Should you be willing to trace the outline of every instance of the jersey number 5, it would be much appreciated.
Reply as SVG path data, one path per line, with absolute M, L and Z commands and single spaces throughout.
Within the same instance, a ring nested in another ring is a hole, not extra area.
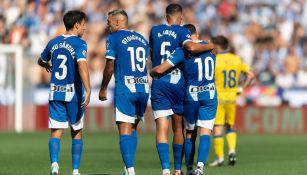
M 163 63 L 165 59 L 166 59 L 171 55 L 170 50 L 169 52 L 166 48 L 167 46 L 171 46 L 171 43 L 169 42 L 163 42 L 162 41 L 161 46 L 160 54 L 162 58 L 161 61 L 161 65 Z
M 61 73 L 57 71 L 56 73 L 55 71 L 55 76 L 58 80 L 62 80 L 66 78 L 67 74 L 67 67 L 65 63 L 66 63 L 67 59 L 66 55 L 59 55 L 58 54 L 57 59 L 61 59 L 62 61 L 59 66 L 60 69 L 62 69 L 62 74 L 59 74 Z
M 206 80 L 212 80 L 214 76 L 214 61 L 211 56 L 210 58 L 209 56 L 205 58 L 203 63 L 201 57 L 199 58 L 195 58 L 195 61 L 193 62 L 197 63 L 198 67 L 198 81 L 202 81 L 203 79 L 203 64 L 204 62 L 205 69 L 204 72 L 205 70 L 205 76 Z M 211 73 L 210 71 L 211 69 Z

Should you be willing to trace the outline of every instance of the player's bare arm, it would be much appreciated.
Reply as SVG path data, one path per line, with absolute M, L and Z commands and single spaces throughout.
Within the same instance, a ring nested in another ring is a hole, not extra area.
M 250 84 L 254 77 L 255 76 L 253 72 L 251 71 L 249 71 L 245 73 L 247 78 L 246 79 L 244 82 L 242 87 L 244 88 L 248 86 Z
M 103 101 L 107 100 L 107 88 L 112 76 L 114 72 L 114 60 L 110 59 L 107 59 L 105 68 L 103 74 L 103 79 L 102 81 L 100 90 L 99 95 L 99 100 Z
M 80 76 L 86 92 L 85 98 L 81 105 L 82 107 L 86 107 L 89 104 L 90 100 L 91 90 L 90 85 L 89 74 L 88 70 L 87 63 L 86 61 L 79 61 L 78 64 L 78 68 Z
M 174 66 L 167 61 L 166 61 L 164 62 L 150 71 L 150 75 L 151 77 L 155 77 L 159 76 L 163 74 L 168 70 Z
M 186 49 L 190 52 L 194 54 L 196 54 L 202 52 L 209 51 L 214 49 L 214 44 L 211 42 L 210 41 L 206 44 L 197 43 L 192 41 L 189 41 L 184 44 L 185 49 Z
M 48 63 L 50 62 L 46 62 L 46 63 L 41 60 L 43 59 L 39 58 L 37 62 L 38 65 L 46 69 L 47 72 L 51 72 L 52 66 Z

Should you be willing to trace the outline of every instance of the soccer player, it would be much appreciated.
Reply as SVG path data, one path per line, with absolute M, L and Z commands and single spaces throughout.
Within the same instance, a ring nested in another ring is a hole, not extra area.
M 156 124 L 156 146 L 159 156 L 163 175 L 170 175 L 169 150 L 168 139 L 169 121 L 168 116 L 170 116 L 172 120 L 173 131 L 174 135 L 173 140 L 173 150 L 175 174 L 181 174 L 181 165 L 183 145 L 184 139 L 182 125 L 183 102 L 184 96 L 184 81 L 181 70 L 176 65 L 168 74 L 162 75 L 153 80 L 151 90 L 151 102 Z M 191 52 L 196 53 L 213 49 L 213 44 L 209 43 L 205 44 L 195 43 L 190 40 L 190 32 L 186 29 L 180 26 L 183 15 L 182 7 L 178 4 L 169 4 L 166 8 L 166 18 L 167 24 L 155 26 L 151 29 L 149 43 L 151 50 L 151 54 L 152 66 L 155 67 L 163 63 L 177 47 L 184 47 Z
M 243 73 L 248 76 L 243 84 L 243 88 L 247 86 L 253 78 L 253 74 L 250 70 L 249 66 L 242 61 L 238 56 L 229 52 L 229 42 L 227 38 L 223 36 L 218 36 L 213 38 L 213 41 L 216 46 L 218 54 L 216 60 L 216 72 L 215 70 L 216 83 L 218 94 L 218 105 L 215 123 L 214 130 L 214 136 L 213 143 L 215 152 L 217 159 L 209 165 L 212 166 L 218 166 L 223 165 L 224 161 L 224 140 L 223 138 L 224 128 L 226 128 L 226 138 L 228 145 L 228 151 L 229 165 L 233 166 L 236 162 L 236 142 L 237 136 L 234 129 L 235 120 L 236 112 L 236 95 L 238 91 L 238 83 L 240 74 Z
M 120 149 L 125 166 L 125 174 L 131 175 L 135 175 L 134 166 L 134 161 L 137 148 L 137 134 L 136 130 L 138 122 L 143 119 L 149 96 L 149 89 L 146 64 L 149 53 L 149 49 L 148 42 L 138 33 L 134 31 L 128 30 L 128 18 L 127 14 L 124 10 L 119 9 L 108 12 L 108 26 L 111 32 L 107 39 L 106 65 L 104 70 L 103 77 L 99 94 L 99 99 L 103 101 L 107 99 L 107 88 L 113 73 L 115 74 L 115 88 L 114 103 L 116 119 L 120 138 Z
M 185 87 L 184 113 L 185 125 L 188 134 L 192 133 L 195 129 L 199 129 L 200 139 L 199 145 L 197 163 L 197 168 L 194 172 L 194 175 L 203 175 L 203 167 L 206 161 L 209 152 L 210 144 L 210 136 L 213 128 L 217 105 L 217 97 L 216 93 L 214 72 L 215 68 L 215 55 L 208 51 L 197 54 L 193 54 L 182 48 L 177 48 L 167 60 L 159 66 L 153 69 L 149 74 L 154 77 L 159 76 L 163 74 L 170 69 L 176 65 L 183 63 L 182 67 L 183 71 L 183 75 L 186 82 Z M 187 159 L 190 159 L 189 154 L 184 156 L 188 156 Z M 191 23 L 191 25 L 195 28 Z
M 86 28 L 87 17 L 82 11 L 69 11 L 64 15 L 63 19 L 66 30 L 66 33 L 51 40 L 49 42 L 38 60 L 38 64 L 49 72 L 51 72 L 51 77 L 49 101 L 49 128 L 51 128 L 51 136 L 49 140 L 49 152 L 51 163 L 51 175 L 55 175 L 59 174 L 59 169 L 58 160 L 60 148 L 60 140 L 65 128 L 68 128 L 68 123 L 71 127 L 72 147 L 72 166 L 73 170 L 72 175 L 80 175 L 79 170 L 83 147 L 82 132 L 85 107 L 89 104 L 91 91 L 90 86 L 89 76 L 86 59 L 87 49 L 87 44 L 81 38 Z

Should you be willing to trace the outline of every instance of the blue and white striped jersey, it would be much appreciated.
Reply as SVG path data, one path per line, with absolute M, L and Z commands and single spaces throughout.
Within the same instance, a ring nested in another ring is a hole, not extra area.
M 107 39 L 106 48 L 107 46 L 106 57 L 108 59 L 115 59 L 115 68 L 114 72 L 115 76 L 115 94 L 130 92 L 132 93 L 141 92 L 149 93 L 149 89 L 146 63 L 148 59 L 148 55 L 149 51 L 148 43 L 144 37 L 138 33 L 134 31 L 128 30 L 120 30 L 110 34 Z
M 86 42 L 79 37 L 74 35 L 61 35 L 49 41 L 46 47 L 41 54 L 41 60 L 46 63 L 51 60 L 52 66 L 51 77 L 50 88 L 49 101 L 54 101 L 52 100 L 71 102 L 71 101 L 78 102 L 83 100 L 84 93 L 84 89 L 78 70 L 77 61 L 86 61 L 87 47 Z
M 215 66 L 216 56 L 209 51 L 200 53 L 195 55 L 191 54 L 186 50 L 182 48 L 177 48 L 167 60 L 170 64 L 174 66 L 183 63 L 183 75 L 186 83 L 185 86 L 186 87 L 185 100 L 199 101 L 200 100 L 208 100 L 212 99 L 217 98 L 215 83 Z
M 150 47 L 152 51 L 152 58 L 151 56 L 152 63 L 152 67 L 155 67 L 163 63 L 171 54 L 175 49 L 179 47 L 183 47 L 184 43 L 188 41 L 191 41 L 190 37 L 190 33 L 189 30 L 179 25 L 171 25 L 164 24 L 156 26 L 155 26 L 151 29 L 149 43 Z M 183 85 L 184 81 L 181 74 L 182 74 L 181 70 L 180 70 L 177 65 L 170 73 L 166 74 L 158 79 L 153 81 L 165 81 L 174 84 L 179 83 Z

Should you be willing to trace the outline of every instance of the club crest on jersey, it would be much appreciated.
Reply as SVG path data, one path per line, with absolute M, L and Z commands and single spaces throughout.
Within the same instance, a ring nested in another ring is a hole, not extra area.
M 87 53 L 87 52 L 88 51 L 84 50 L 83 49 L 82 53 L 86 58 Z

